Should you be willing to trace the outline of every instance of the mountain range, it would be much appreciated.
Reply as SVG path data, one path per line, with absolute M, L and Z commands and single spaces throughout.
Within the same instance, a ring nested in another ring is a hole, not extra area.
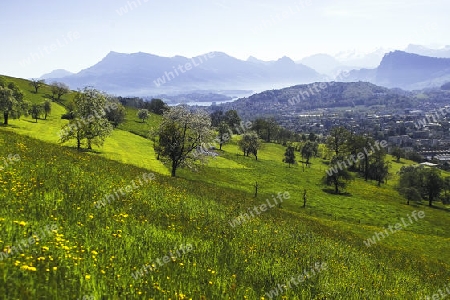
M 365 81 L 391 88 L 395 87 L 409 90 L 429 88 L 440 86 L 449 81 L 450 81 L 450 58 L 440 58 L 423 56 L 402 51 L 394 51 L 385 55 L 377 68 L 373 69 L 352 70 L 342 81 L 350 82 L 355 81 Z
M 221 52 L 213 52 L 191 58 L 179 56 L 171 57 L 162 57 L 141 52 L 130 54 L 110 52 L 106 57 L 92 67 L 85 69 L 76 74 L 50 79 L 63 82 L 75 89 L 90 85 L 107 92 L 121 95 L 144 96 L 162 94 L 174 94 L 191 91 L 255 90 L 278 87 L 277 88 L 324 79 L 324 77 L 314 70 L 304 65 L 296 63 L 288 57 L 284 57 L 272 62 L 267 62 L 252 60 L 243 61 Z
M 129 54 L 111 52 L 98 63 L 75 74 L 61 69 L 41 77 L 49 82 L 54 81 L 64 82 L 74 89 L 92 86 L 109 93 L 124 96 L 137 96 L 174 95 L 193 92 L 199 93 L 215 93 L 229 95 L 232 90 L 234 95 L 239 95 L 239 90 L 246 94 L 250 91 L 261 91 L 321 81 L 341 81 L 345 82 L 364 81 L 391 88 L 396 87 L 409 90 L 439 86 L 450 80 L 450 57 L 450 46 L 438 50 L 410 44 L 407 49 L 416 52 L 394 51 L 382 55 L 383 49 L 379 49 L 364 56 L 356 53 L 339 53 L 336 57 L 326 54 L 317 54 L 295 62 L 287 56 L 274 61 L 263 61 L 251 56 L 246 60 L 241 60 L 220 52 L 213 52 L 190 58 L 181 56 L 163 57 L 142 52 Z M 417 53 L 434 55 L 440 57 L 428 57 Z M 362 68 L 357 66 L 373 66 L 368 68 Z M 374 65 L 379 60 L 378 64 Z

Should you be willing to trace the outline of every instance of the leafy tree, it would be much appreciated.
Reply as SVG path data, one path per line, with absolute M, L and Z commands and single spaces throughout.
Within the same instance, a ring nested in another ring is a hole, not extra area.
M 47 100 L 43 103 L 42 107 L 44 114 L 44 119 L 46 120 L 48 115 L 51 113 L 51 101 Z
M 413 161 L 418 163 L 422 163 L 423 161 L 423 160 L 422 156 L 418 153 L 414 151 L 410 151 L 412 152 L 405 153 L 405 158 Z
M 433 201 L 440 196 L 444 186 L 444 182 L 441 176 L 441 171 L 435 168 L 424 168 L 422 172 L 424 173 L 423 180 L 423 186 L 422 184 L 423 194 L 428 198 L 429 204 L 429 206 L 432 206 Z
M 18 106 L 18 102 L 15 98 L 12 90 L 6 87 L 0 87 L 0 108 L 3 112 L 4 118 L 4 124 L 8 126 L 9 114 Z
M 262 145 L 256 132 L 251 131 L 243 134 L 242 138 L 238 143 L 240 149 L 244 152 L 244 156 L 248 156 L 251 154 L 255 155 L 256 161 L 257 159 L 257 154 Z
M 87 149 L 92 149 L 92 144 L 99 146 L 103 145 L 104 141 L 111 133 L 113 129 L 112 126 L 106 118 L 104 109 L 107 101 L 107 96 L 95 89 L 86 87 L 82 91 L 78 91 L 74 99 L 74 107 L 73 114 L 74 118 L 70 120 L 69 124 L 63 126 L 61 134 L 61 142 L 63 143 L 73 139 L 77 139 L 77 148 L 80 149 L 82 140 L 86 139 L 87 143 Z
M 40 115 L 42 114 L 43 110 L 43 106 L 40 104 L 33 103 L 31 106 L 30 111 L 30 113 L 33 119 L 35 119 L 36 124 Z
M 151 112 L 158 115 L 162 115 L 164 112 L 168 110 L 168 106 L 163 100 L 153 98 L 155 99 L 151 99 L 151 101 L 146 104 L 145 107 L 146 108 Z
M 370 149 L 370 145 L 374 144 L 373 138 L 367 136 L 352 134 L 347 138 L 346 148 L 350 153 L 352 155 L 356 158 L 358 158 L 358 163 L 354 165 L 350 168 L 356 171 L 360 171 L 364 176 L 365 181 L 369 180 L 370 163 L 371 163 L 369 154 L 366 150 Z M 364 158 L 362 159 L 359 158 L 361 152 Z
M 403 157 L 404 153 L 402 149 L 398 147 L 394 147 L 396 148 L 393 148 L 391 155 L 394 155 L 392 156 L 396 157 L 396 161 L 399 162 L 401 161 L 399 160 Z
M 225 111 L 224 120 L 226 121 L 230 128 L 234 128 L 233 129 L 239 125 L 241 121 L 241 119 L 238 114 L 236 110 L 230 110 L 226 112 Z
M 317 137 L 315 133 L 311 132 L 308 137 L 309 141 L 314 142 L 316 141 Z
M 409 206 L 410 202 L 411 201 L 420 201 L 422 198 L 418 189 L 414 187 L 407 187 L 399 190 L 399 193 L 404 196 L 407 200 L 407 203 Z
M 335 172 L 331 172 L 330 174 L 327 173 L 323 179 L 323 182 L 327 185 L 331 186 L 332 185 L 334 186 L 335 194 L 339 194 L 340 190 L 342 190 L 341 191 L 347 187 L 349 180 L 350 182 L 353 178 L 348 170 L 345 168 L 339 169 L 341 168 L 337 168 L 336 167 Z M 344 160 L 344 158 L 342 157 L 336 156 L 331 160 L 330 165 L 336 165 L 340 162 Z
M 60 101 L 62 96 L 68 93 L 69 93 L 70 89 L 69 88 L 66 84 L 59 82 L 53 82 L 50 86 L 53 100 L 56 101 Z
M 267 126 L 267 123 L 265 119 L 261 118 L 257 118 L 252 122 L 252 126 L 251 129 L 256 132 L 259 137 L 261 137 L 263 136 L 263 132 Z
M 427 198 L 429 202 L 429 206 L 432 206 L 433 201 L 438 198 L 442 191 L 445 186 L 445 183 L 440 174 L 440 170 L 433 168 L 416 167 L 412 166 L 402 167 L 400 171 L 400 176 L 399 183 L 397 187 L 398 192 L 406 197 L 410 196 L 408 189 L 412 188 L 417 190 L 420 194 L 422 198 Z
M 32 105 L 33 104 L 29 101 L 25 100 L 21 102 L 23 103 L 18 104 L 20 105 L 20 109 L 19 112 L 23 112 L 27 117 L 29 115 L 30 109 Z M 19 113 L 18 118 L 20 118 L 21 114 L 20 115 Z
M 318 148 L 318 144 L 310 141 L 307 141 L 303 146 L 301 150 L 301 154 L 303 159 L 306 159 L 306 163 L 308 167 L 309 166 L 311 157 L 315 156 L 317 153 Z
M 149 111 L 146 109 L 139 109 L 137 113 L 138 118 L 142 120 L 142 123 L 149 118 Z
M 225 117 L 225 116 L 222 110 L 217 110 L 210 114 L 211 119 L 211 123 L 212 127 L 213 127 L 217 128 L 221 122 L 226 122 Z
M 279 127 L 274 118 L 270 118 L 266 120 L 266 142 L 270 143 L 277 132 Z
M 450 181 L 450 177 L 445 177 L 443 180 L 443 189 L 445 194 L 444 195 L 443 199 L 443 203 L 446 204 L 450 203 L 449 199 Z
M 389 169 L 390 165 L 389 164 L 386 160 L 386 153 L 383 148 L 379 150 L 375 152 L 374 152 L 372 156 L 370 157 L 371 161 L 368 173 L 370 178 L 376 180 L 378 184 L 379 187 L 383 181 L 388 177 L 389 173 Z
M 268 143 L 272 141 L 273 139 L 277 134 L 279 130 L 279 127 L 276 122 L 274 118 L 256 118 L 252 124 L 252 130 L 253 130 L 257 133 L 260 138 L 264 139 Z
M 290 169 L 291 164 L 295 164 L 296 162 L 295 152 L 295 148 L 291 145 L 289 145 L 286 149 L 284 156 L 283 162 L 288 163 Z
M 61 116 L 61 119 L 64 119 L 71 120 L 75 118 L 75 113 L 76 107 L 74 102 L 73 101 L 69 101 L 66 105 L 66 113 Z
M 218 134 L 219 144 L 220 150 L 222 150 L 222 146 L 230 141 L 230 129 L 227 123 L 223 121 L 219 124 L 218 129 Z
M 3 111 L 4 120 L 4 124 L 8 126 L 8 121 L 10 116 L 14 118 L 16 117 L 19 118 L 22 113 L 23 105 L 23 95 L 21 91 L 15 84 L 11 82 L 5 88 L 4 84 L 0 84 L 0 111 Z
M 346 150 L 346 148 L 347 142 L 350 136 L 350 132 L 343 127 L 335 127 L 331 130 L 330 135 L 327 140 L 327 147 L 334 152 L 336 156 L 338 156 L 343 155 Z
M 39 89 L 45 84 L 45 80 L 41 79 L 31 79 L 30 84 L 35 90 L 35 94 L 37 94 Z
M 161 159 L 168 161 L 171 165 L 171 176 L 175 178 L 177 169 L 184 165 L 190 166 L 190 162 L 195 160 L 204 158 L 207 154 L 205 154 L 201 151 L 196 151 L 205 143 L 209 142 L 213 135 L 210 129 L 211 125 L 211 120 L 209 115 L 203 111 L 190 112 L 184 105 L 171 108 L 163 114 L 163 119 L 158 129 L 155 133 L 157 135 L 155 139 L 155 150 Z
M 119 102 L 114 100 L 108 100 L 111 102 L 114 104 L 114 107 L 112 107 L 111 103 L 108 105 L 108 109 L 105 110 L 106 115 L 105 116 L 111 124 L 115 127 L 117 127 L 117 126 L 125 121 L 126 114 L 126 110 L 124 106 Z

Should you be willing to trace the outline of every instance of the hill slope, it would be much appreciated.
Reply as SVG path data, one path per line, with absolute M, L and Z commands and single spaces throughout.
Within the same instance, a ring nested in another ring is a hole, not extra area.
M 397 179 L 395 173 L 403 164 L 393 163 L 393 178 L 383 187 L 357 179 L 348 190 L 351 194 L 339 196 L 329 195 L 320 182 L 328 163 L 317 157 L 304 172 L 297 166 L 289 168 L 281 161 L 285 147 L 266 143 L 257 160 L 241 156 L 235 141 L 225 146 L 219 157 L 197 171 L 181 170 L 178 178 L 169 178 L 167 168 L 154 159 L 150 143 L 145 138 L 118 129 L 103 148 L 96 148 L 94 153 L 79 152 L 69 147 L 61 147 L 47 134 L 40 134 L 45 123 L 48 133 L 59 130 L 56 112 L 48 122 L 32 123 L 29 118 L 13 120 L 9 128 L 0 127 L 0 157 L 17 154 L 21 159 L 0 171 L 0 244 L 6 252 L 0 255 L 0 293 L 11 299 L 67 299 L 87 297 L 114 299 L 223 299 L 272 299 L 277 293 L 291 299 L 411 299 L 434 294 L 448 284 L 450 253 L 450 234 L 447 229 L 450 218 L 448 208 L 438 204 L 434 209 L 420 204 L 409 205 L 392 189 Z M 424 218 L 368 247 L 364 241 L 410 215 L 414 211 L 424 211 Z M 56 226 L 55 232 L 40 237 L 39 244 L 28 239 L 50 225 Z M 279 193 L 289 193 L 290 198 L 275 206 L 272 198 Z M 8 246 L 19 245 L 23 240 L 27 246 L 8 254 Z M 154 173 L 154 180 L 138 183 L 145 173 Z M 308 190 L 307 208 L 302 208 L 303 188 Z M 257 214 L 253 208 L 269 203 L 265 211 Z M 239 224 L 233 221 L 243 213 L 250 215 Z M 141 277 L 136 275 L 143 265 L 150 265 Z M 300 283 L 287 286 L 292 277 L 300 278 Z M 259 185 L 258 198 L 253 196 L 255 180 Z M 112 200 L 103 207 L 96 206 L 106 199 Z M 124 193 L 134 181 L 136 188 Z M 123 160 L 127 164 L 105 159 Z M 276 291 L 279 284 L 287 287 Z

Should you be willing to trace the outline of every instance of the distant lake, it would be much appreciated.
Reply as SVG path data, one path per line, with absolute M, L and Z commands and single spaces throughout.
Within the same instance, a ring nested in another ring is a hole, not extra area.
M 184 102 L 182 103 L 170 103 L 167 105 L 172 106 L 176 106 L 180 104 L 186 104 L 190 106 L 210 106 L 214 103 L 212 102 Z M 218 105 L 223 103 L 227 103 L 232 102 L 240 98 L 237 97 L 232 99 L 223 101 L 213 101 Z
M 206 106 L 208 107 L 212 105 L 213 103 L 214 102 L 218 105 L 224 103 L 228 103 L 236 101 L 236 100 L 241 98 L 248 97 L 254 94 L 256 92 L 251 92 L 253 93 L 245 93 L 237 95 L 228 95 L 233 98 L 232 99 L 220 101 L 201 101 L 184 102 L 172 103 L 168 103 L 169 106 L 176 106 L 180 104 L 186 104 L 190 106 Z

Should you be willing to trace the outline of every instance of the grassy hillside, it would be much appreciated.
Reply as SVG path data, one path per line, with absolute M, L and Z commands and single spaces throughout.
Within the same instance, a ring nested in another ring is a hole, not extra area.
M 93 153 L 79 153 L 71 145 L 61 146 L 57 144 L 56 132 L 64 122 L 57 116 L 65 110 L 55 104 L 53 114 L 45 121 L 41 120 L 36 124 L 28 118 L 12 120 L 10 127 L 0 127 L 0 158 L 18 154 L 20 160 L 8 164 L 0 173 L 0 293 L 7 299 L 80 299 L 92 296 L 96 299 L 268 299 L 274 298 L 299 299 L 415 299 L 436 293 L 450 282 L 450 255 L 449 208 L 437 203 L 434 208 L 419 204 L 408 205 L 393 189 L 400 164 L 393 162 L 393 176 L 387 185 L 378 187 L 373 183 L 358 179 L 351 184 L 348 195 L 337 196 L 329 194 L 320 181 L 328 165 L 320 159 L 314 159 L 311 167 L 303 171 L 299 165 L 289 168 L 282 161 L 284 147 L 266 143 L 257 160 L 241 156 L 235 141 L 225 147 L 218 157 L 196 171 L 181 170 L 178 178 L 171 178 L 166 167 L 156 160 L 150 141 L 135 134 L 144 133 L 157 124 L 157 116 L 146 124 L 136 123 L 135 112 L 128 109 L 127 122 L 108 139 L 103 148 L 95 148 Z M 411 215 L 413 211 L 424 211 L 424 218 L 368 247 L 364 243 L 368 238 Z M 241 214 L 268 202 L 273 203 L 273 195 L 287 192 L 291 197 L 276 205 L 238 225 L 232 221 Z M 149 265 L 147 274 L 133 278 L 144 264 Z M 98 206 L 107 195 L 116 195 L 106 206 Z M 8 247 L 21 244 L 23 249 L 9 253 Z M 155 179 L 147 182 L 142 178 L 149 173 L 154 173 Z M 307 207 L 303 209 L 303 189 L 307 190 Z M 256 180 L 259 186 L 258 198 L 253 195 Z M 124 192 L 134 179 L 137 187 Z M 298 283 L 287 284 L 294 275 Z

